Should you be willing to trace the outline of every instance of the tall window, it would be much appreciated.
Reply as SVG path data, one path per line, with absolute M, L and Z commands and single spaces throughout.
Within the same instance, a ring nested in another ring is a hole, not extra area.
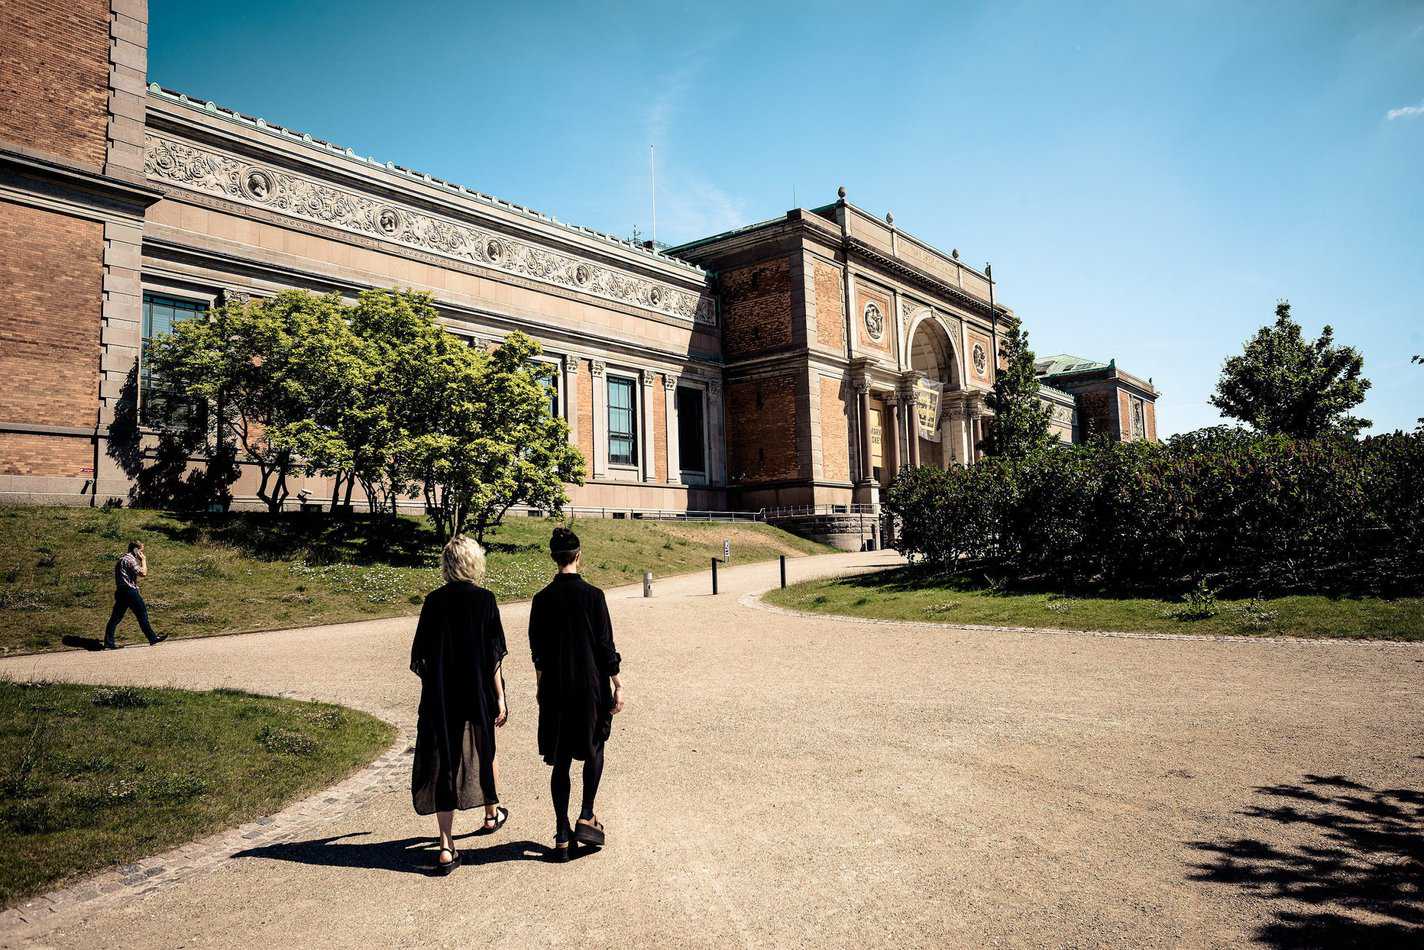
M 535 370 L 548 395 L 548 403 L 551 416 L 558 418 L 562 417 L 560 401 L 560 371 L 558 365 L 541 360 L 535 362 Z
M 676 405 L 678 417 L 678 447 L 680 468 L 685 471 L 705 474 L 706 468 L 704 405 L 703 390 L 691 387 L 679 386 L 676 392 Z
M 610 376 L 608 382 L 609 464 L 631 466 L 637 464 L 636 403 L 635 380 Z
M 149 345 L 153 340 L 171 333 L 174 325 L 179 321 L 203 314 L 207 309 L 207 303 L 146 293 L 143 298 L 142 340 L 140 387 L 140 420 L 142 425 L 155 427 L 180 423 L 185 414 L 195 412 L 194 405 L 165 386 L 163 380 L 154 374 L 148 357 Z

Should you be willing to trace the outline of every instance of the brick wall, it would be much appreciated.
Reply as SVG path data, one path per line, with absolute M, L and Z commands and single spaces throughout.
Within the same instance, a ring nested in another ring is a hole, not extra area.
M 1150 400 L 1145 403 L 1144 410 L 1146 435 L 1149 441 L 1157 441 L 1157 436 L 1155 424 L 1155 402 Z
M 108 125 L 110 12 L 108 0 L 67 0 L 62 4 L 51 0 L 5 0 L 0 3 L 0 137 L 87 166 L 102 167 L 105 157 Z
M 1102 389 L 1082 392 L 1077 395 L 1081 436 L 1085 441 L 1095 435 L 1104 434 L 1112 438 L 1116 430 L 1112 414 L 1111 392 Z
M 91 440 L 83 438 L 21 433 L 0 433 L 0 475 L 40 476 L 53 477 L 69 476 L 78 477 L 92 475 L 94 447 Z
M 659 482 L 665 482 L 667 478 L 668 449 L 666 423 L 667 419 L 666 400 L 666 392 L 663 381 L 666 377 L 660 373 L 649 391 L 649 400 L 652 405 L 654 461 L 654 477 Z
M 819 377 L 820 415 L 822 466 L 823 476 L 829 480 L 850 481 L 850 434 L 847 401 L 849 397 L 844 380 Z
M 594 454 L 593 449 L 593 380 L 591 366 L 589 360 L 578 360 L 577 404 L 575 408 L 577 423 L 577 446 L 584 457 L 585 465 L 585 478 L 591 480 L 593 475 Z
M 718 277 L 724 323 L 723 352 L 726 357 L 733 358 L 765 352 L 790 345 L 792 338 L 790 267 L 788 258 L 778 258 L 724 272 Z
M 63 426 L 93 426 L 96 420 L 99 380 L 99 340 L 102 279 L 103 224 L 18 205 L 4 204 L 0 206 L 0 421 Z
M 1132 439 L 1131 422 L 1131 408 L 1130 397 L 1126 391 L 1119 389 L 1116 394 L 1118 407 L 1118 422 L 1120 429 L 1120 437 L 1124 442 Z
M 771 376 L 728 383 L 725 387 L 727 430 L 728 476 L 731 481 L 742 484 L 793 479 L 799 475 L 796 445 L 797 408 L 796 403 L 797 386 L 795 373 L 787 372 Z
M 846 352 L 844 302 L 844 278 L 841 269 L 816 259 L 813 267 L 816 331 L 816 341 L 842 355 Z

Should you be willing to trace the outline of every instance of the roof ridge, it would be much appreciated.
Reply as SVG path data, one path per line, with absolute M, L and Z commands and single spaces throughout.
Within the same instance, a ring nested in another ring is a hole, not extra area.
M 703 275 L 708 272 L 700 266 L 596 229 L 561 221 L 553 216 L 389 161 L 383 162 L 371 157 L 358 155 L 353 149 L 249 115 L 217 104 L 211 100 L 200 100 L 152 81 L 148 86 L 149 94 L 253 128 L 263 132 L 368 166 L 392 172 L 422 183 L 449 191 L 538 220 L 546 224 L 622 247 Z

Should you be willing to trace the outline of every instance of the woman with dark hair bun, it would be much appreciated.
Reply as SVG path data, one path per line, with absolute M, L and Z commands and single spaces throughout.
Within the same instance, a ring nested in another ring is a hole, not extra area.
M 580 576 L 581 550 L 579 537 L 568 527 L 555 528 L 550 541 L 550 554 L 558 569 L 553 581 L 533 597 L 529 623 L 530 648 L 535 669 L 539 704 L 538 747 L 545 762 L 552 766 L 551 789 L 556 819 L 554 860 L 567 862 L 572 840 L 597 849 L 605 844 L 605 832 L 593 809 L 604 763 L 604 744 L 611 734 L 612 717 L 624 707 L 620 670 L 621 658 L 616 648 L 604 593 Z M 571 762 L 576 759 L 583 762 L 582 809 L 572 828 L 568 816 Z

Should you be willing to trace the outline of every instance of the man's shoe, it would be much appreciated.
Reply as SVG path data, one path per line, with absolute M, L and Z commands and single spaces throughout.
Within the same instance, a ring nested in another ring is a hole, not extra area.
M 107 642 L 103 645 L 102 649 L 107 650 L 114 650 L 121 649 L 121 647 L 115 643 L 111 642 Z
M 168 639 L 168 635 L 159 635 L 149 641 L 149 646 L 155 646 L 160 643 Z

